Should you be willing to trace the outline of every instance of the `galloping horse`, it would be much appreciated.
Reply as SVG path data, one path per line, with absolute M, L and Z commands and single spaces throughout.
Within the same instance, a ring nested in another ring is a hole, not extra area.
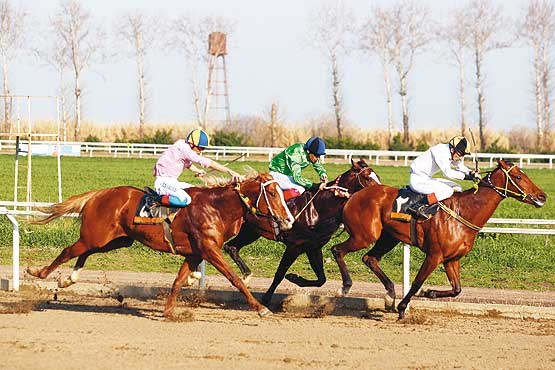
M 392 207 L 400 189 L 392 187 L 376 185 L 369 189 L 364 189 L 354 195 L 345 205 L 343 213 L 343 222 L 350 236 L 346 241 L 331 248 L 340 269 L 343 281 L 343 294 L 347 294 L 352 284 L 344 258 L 345 254 L 365 248 L 373 242 L 376 242 L 372 249 L 361 259 L 375 273 L 386 289 L 386 308 L 393 308 L 395 303 L 395 292 L 393 283 L 380 268 L 378 264 L 383 255 L 389 252 L 400 242 L 416 245 L 427 255 L 417 274 L 408 293 L 398 305 L 399 320 L 404 317 L 406 308 L 412 296 L 418 292 L 424 282 L 439 264 L 443 264 L 452 289 L 444 291 L 438 290 L 425 290 L 422 295 L 429 298 L 448 297 L 455 297 L 461 292 L 460 277 L 460 259 L 472 250 L 477 235 L 504 198 L 511 197 L 525 203 L 540 207 L 546 202 L 547 195 L 532 182 L 526 174 L 516 165 L 500 160 L 496 168 L 490 172 L 477 184 L 477 188 L 458 193 L 441 202 L 439 212 L 427 221 L 418 221 L 415 228 L 416 234 L 411 236 L 411 224 L 391 218 Z
M 224 257 L 221 249 L 224 242 L 238 233 L 249 212 L 255 212 L 266 217 L 249 218 L 247 222 L 256 224 L 262 222 L 267 223 L 267 218 L 275 221 L 283 231 L 291 228 L 294 220 L 286 205 L 282 191 L 269 174 L 259 174 L 234 185 L 230 183 L 212 188 L 189 188 L 188 192 L 192 198 L 192 204 L 179 210 L 171 224 L 172 232 L 175 248 L 165 239 L 162 225 L 133 224 L 135 213 L 144 192 L 134 187 L 123 186 L 94 191 L 74 196 L 65 201 L 42 209 L 48 216 L 33 223 L 44 224 L 67 213 L 79 213 L 82 220 L 79 239 L 72 245 L 64 249 L 50 265 L 42 268 L 28 268 L 27 272 L 32 275 L 44 279 L 61 264 L 78 257 L 74 270 L 70 277 L 58 281 L 59 287 L 66 287 L 76 282 L 80 271 L 88 257 L 93 254 L 130 246 L 136 240 L 153 249 L 165 252 L 174 252 L 185 257 L 166 302 L 164 316 L 170 316 L 176 303 L 176 298 L 191 271 L 194 271 L 203 259 L 209 262 L 229 280 L 246 298 L 251 308 L 255 310 L 262 316 L 271 312 L 255 299 L 242 281 L 233 271 Z M 255 204 L 250 199 L 257 199 Z
M 351 160 L 352 167 L 328 185 L 329 190 L 318 191 L 318 185 L 314 186 L 301 195 L 288 201 L 289 210 L 298 217 L 291 230 L 280 234 L 278 239 L 285 243 L 286 247 L 273 281 L 262 299 L 263 304 L 268 305 L 275 290 L 284 278 L 302 287 L 311 286 L 322 286 L 326 280 L 323 264 L 323 257 L 321 248 L 327 243 L 338 228 L 341 221 L 341 212 L 349 196 L 363 188 L 380 181 L 376 173 L 362 159 L 355 163 Z M 268 222 L 266 229 L 255 222 L 243 225 L 238 235 L 224 245 L 224 249 L 239 267 L 246 282 L 251 275 L 251 271 L 239 255 L 239 250 L 246 245 L 250 244 L 262 236 L 271 240 L 276 240 L 276 233 Z M 308 280 L 295 274 L 285 274 L 301 253 L 306 253 L 311 266 L 317 276 L 317 280 Z M 247 218 L 254 218 L 253 214 Z M 334 195 L 338 191 L 338 196 Z

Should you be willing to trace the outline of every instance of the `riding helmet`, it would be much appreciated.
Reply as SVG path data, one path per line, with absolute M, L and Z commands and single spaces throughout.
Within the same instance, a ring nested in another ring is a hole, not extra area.
M 311 137 L 311 138 L 307 140 L 306 144 L 304 145 L 304 149 L 313 154 L 317 156 L 320 156 L 325 155 L 325 149 L 326 149 L 324 140 L 319 137 Z
M 462 156 L 471 154 L 467 151 L 468 143 L 468 142 L 466 138 L 462 136 L 457 136 L 452 138 L 449 142 L 449 146 L 454 149 L 454 151 L 458 154 Z
M 195 129 L 190 132 L 186 137 L 186 141 L 191 144 L 198 147 L 205 148 L 209 146 L 209 136 L 203 130 L 199 129 Z

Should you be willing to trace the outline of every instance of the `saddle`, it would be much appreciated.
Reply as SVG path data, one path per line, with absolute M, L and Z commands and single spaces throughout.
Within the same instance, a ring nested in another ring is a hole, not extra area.
M 421 207 L 425 207 L 421 212 L 431 216 L 435 215 L 439 207 L 438 203 L 430 205 L 427 204 L 426 195 L 414 192 L 407 186 L 400 189 L 397 197 L 393 203 L 392 208 L 391 217 L 392 219 L 406 222 L 410 222 L 412 218 L 420 218 L 418 210 Z
M 175 248 L 170 226 L 171 223 L 175 217 L 177 212 L 181 208 L 168 207 L 161 204 L 161 196 L 148 186 L 143 189 L 145 193 L 139 202 L 134 218 L 134 224 L 145 224 L 147 225 L 162 224 L 164 232 L 164 236 L 170 245 L 173 254 L 175 254 Z
M 134 219 L 134 223 L 139 224 L 159 224 L 169 219 L 170 224 L 179 208 L 165 206 L 161 204 L 161 196 L 148 186 L 143 189 L 145 193 L 139 202 Z

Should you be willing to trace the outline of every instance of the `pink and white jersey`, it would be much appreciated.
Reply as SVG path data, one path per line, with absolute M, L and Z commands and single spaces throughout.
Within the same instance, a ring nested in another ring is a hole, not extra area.
M 154 167 L 154 176 L 161 176 L 175 178 L 177 179 L 181 174 L 184 168 L 189 168 L 194 163 L 198 164 L 205 168 L 209 167 L 212 162 L 211 159 L 203 157 L 195 153 L 188 143 L 181 138 L 168 148 L 159 158 Z

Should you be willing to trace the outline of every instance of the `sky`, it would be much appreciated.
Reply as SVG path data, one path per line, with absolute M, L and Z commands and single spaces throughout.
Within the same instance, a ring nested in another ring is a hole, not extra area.
M 137 9 L 170 17 L 183 14 L 222 16 L 236 21 L 236 30 L 228 41 L 227 69 L 231 115 L 261 115 L 268 111 L 271 103 L 277 100 L 287 122 L 297 122 L 332 114 L 329 66 L 320 52 L 310 47 L 307 41 L 308 17 L 321 5 L 318 0 L 244 1 L 214 0 L 81 0 L 83 4 L 98 21 L 110 27 L 113 18 L 125 11 Z M 534 127 L 530 53 L 526 47 L 517 46 L 488 54 L 485 60 L 486 86 L 486 109 L 488 128 L 504 130 L 516 127 Z M 409 109 L 411 129 L 457 128 L 459 119 L 457 69 L 444 61 L 446 57 L 431 49 L 418 58 L 409 78 Z M 121 57 L 109 63 L 93 65 L 85 71 L 83 82 L 85 90 L 83 105 L 83 120 L 104 124 L 138 122 L 138 106 L 134 60 Z M 340 62 L 343 77 L 342 90 L 346 120 L 365 130 L 386 129 L 387 115 L 381 66 L 377 60 L 356 52 Z M 165 51 L 153 54 L 148 61 L 149 98 L 147 120 L 153 122 L 192 122 L 194 118 L 188 72 L 178 53 Z M 12 93 L 24 95 L 52 95 L 56 93 L 57 79 L 54 71 L 23 57 L 11 64 L 10 81 Z M 60 1 L 46 0 L 11 0 L 16 4 L 22 4 L 44 21 L 56 11 Z M 467 119 L 476 123 L 477 109 L 472 88 L 471 69 L 469 69 L 467 83 Z M 422 0 L 430 6 L 434 18 L 441 19 L 449 7 L 460 1 Z M 359 19 L 368 13 L 371 1 L 343 0 Z M 501 2 L 509 15 L 516 16 L 527 1 L 522 0 L 506 0 Z M 394 104 L 396 127 L 401 129 L 400 106 Z

